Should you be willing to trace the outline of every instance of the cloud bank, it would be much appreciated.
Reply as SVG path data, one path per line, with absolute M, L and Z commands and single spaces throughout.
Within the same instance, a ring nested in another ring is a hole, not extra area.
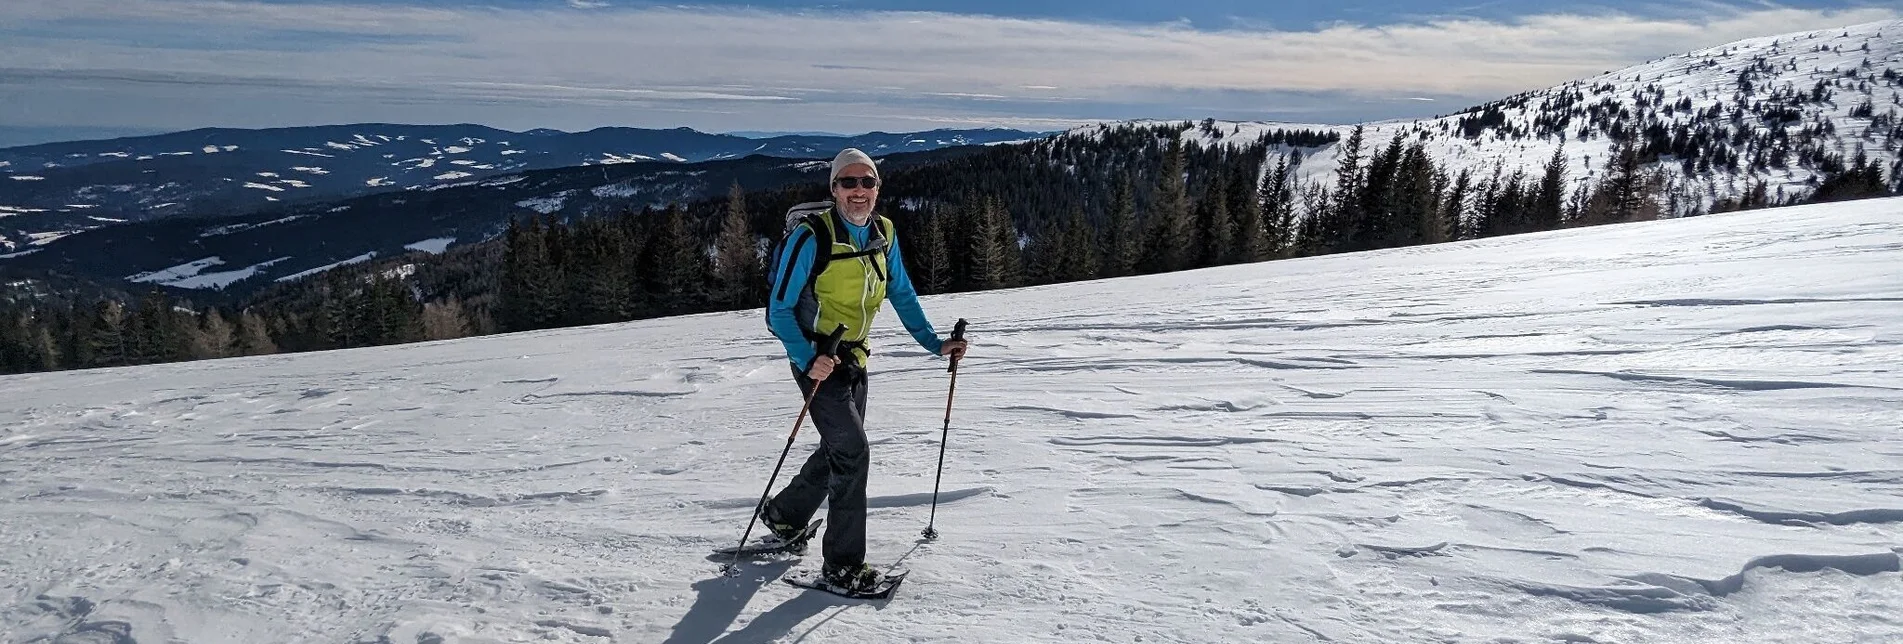
M 823 129 L 842 131 L 988 124 L 1051 128 L 1098 119 L 1222 117 L 1335 123 L 1445 112 L 1517 92 L 1537 89 L 1672 54 L 1754 36 L 1896 19 L 1900 12 L 1883 8 L 1824 10 L 1708 5 L 1661 18 L 1615 13 L 1531 15 L 1509 20 L 1448 18 L 1389 25 L 1337 24 L 1304 31 L 1261 29 L 1198 30 L 1179 24 L 1132 25 L 916 12 L 792 12 L 700 7 L 621 8 L 584 0 L 537 9 L 455 8 L 358 4 L 286 4 L 209 0 L 10 0 L 0 10 L 0 106 L 0 125 L 157 127 L 256 126 L 356 121 L 483 122 L 503 127 L 690 126 L 706 129 Z

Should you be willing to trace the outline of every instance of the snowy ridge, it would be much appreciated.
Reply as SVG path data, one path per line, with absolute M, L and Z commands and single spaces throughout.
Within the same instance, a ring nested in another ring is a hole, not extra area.
M 1519 171 L 1536 178 L 1557 149 L 1564 145 L 1567 161 L 1566 176 L 1572 190 L 1603 179 L 1614 143 L 1600 126 L 1586 127 L 1587 119 L 1576 114 L 1563 126 L 1553 126 L 1543 106 L 1618 115 L 1617 122 L 1634 129 L 1655 125 L 1671 133 L 1702 124 L 1723 126 L 1728 137 L 1764 136 L 1775 130 L 1797 138 L 1807 129 L 1821 129 L 1822 148 L 1850 162 L 1860 150 L 1888 171 L 1903 157 L 1903 19 L 1752 39 L 1656 60 L 1603 75 L 1512 97 L 1462 113 L 1429 119 L 1384 121 L 1364 124 L 1364 155 L 1387 145 L 1399 133 L 1407 143 L 1420 140 L 1429 156 L 1452 173 L 1471 172 L 1475 178 L 1489 177 L 1498 167 L 1504 177 Z M 1795 158 L 1795 144 L 1785 144 L 1783 166 L 1774 166 L 1778 149 L 1756 149 L 1755 143 L 1733 146 L 1743 158 L 1740 169 L 1694 167 L 1689 173 L 1669 154 L 1656 165 L 1668 174 L 1679 215 L 1707 209 L 1718 200 L 1738 198 L 1761 180 L 1770 195 L 1801 196 L 1814 188 L 1822 173 Z M 1206 146 L 1247 144 L 1276 129 L 1340 133 L 1345 141 L 1352 126 L 1274 122 L 1212 121 L 1214 133 L 1195 127 L 1183 132 L 1183 140 Z M 1300 150 L 1305 158 L 1297 174 L 1301 184 L 1331 185 L 1342 150 L 1339 144 Z M 1096 137 L 1103 126 L 1093 125 L 1071 129 L 1066 136 Z M 1748 167 L 1754 151 L 1768 156 L 1766 168 Z M 1182 121 L 1128 121 L 1136 125 L 1165 125 Z M 1808 100 L 1822 83 L 1827 100 Z M 1742 92 L 1741 78 L 1751 86 Z
M 739 578 L 721 577 L 710 551 L 737 540 L 799 406 L 778 343 L 765 336 L 756 310 L 366 349 L 0 378 L 0 461 L 26 476 L 0 475 L 0 547 L 13 574 L 0 576 L 0 631 L 20 640 L 208 641 L 226 637 L 336 641 L 943 642 L 1889 642 L 1903 640 L 1903 466 L 1903 198 L 1586 228 L 1064 285 L 924 298 L 935 323 L 970 318 L 975 351 L 960 368 L 933 542 L 923 543 L 947 393 L 944 361 L 923 355 L 888 311 L 873 332 L 869 561 L 913 571 L 898 597 L 886 603 L 842 602 L 773 581 L 819 558 L 751 564 Z M 815 444 L 810 426 L 797 437 L 796 460 Z

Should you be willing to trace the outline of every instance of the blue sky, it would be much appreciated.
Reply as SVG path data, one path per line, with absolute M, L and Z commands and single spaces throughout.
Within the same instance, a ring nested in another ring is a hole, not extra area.
M 1054 129 L 1107 118 L 1230 119 L 1341 123 L 1433 115 L 1677 53 L 1749 37 L 1903 18 L 1903 0 L 1667 3 L 1396 0 L 1312 2 L 1069 0 L 882 0 L 659 3 L 612 0 L 534 0 L 358 2 L 327 0 L 6 0 L 0 3 L 0 146 L 93 132 L 164 131 L 206 126 L 263 127 L 354 122 L 479 123 L 515 130 L 542 127 L 575 130 L 611 125 L 735 130 L 864 132 L 988 126 Z

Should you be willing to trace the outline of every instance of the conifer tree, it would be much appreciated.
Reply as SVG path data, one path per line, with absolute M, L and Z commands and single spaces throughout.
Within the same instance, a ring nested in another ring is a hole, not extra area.
M 908 268 L 919 290 L 926 294 L 936 294 L 948 292 L 952 283 L 953 275 L 946 220 L 950 217 L 943 210 L 934 210 L 924 217 L 924 225 L 917 230 L 912 240 L 907 241 L 907 248 L 901 252 L 911 264 Z
M 1110 219 L 1105 231 L 1104 256 L 1102 271 L 1104 275 L 1113 277 L 1131 275 L 1137 268 L 1141 253 L 1142 242 L 1136 208 L 1133 179 L 1126 174 L 1115 190 L 1112 201 Z
M 746 208 L 745 192 L 736 180 L 729 190 L 728 201 L 717 240 L 714 267 L 718 291 L 715 300 L 723 307 L 736 309 L 751 306 L 758 300 L 765 273 L 759 255 L 759 246 L 752 231 Z
M 1184 151 L 1179 140 L 1171 139 L 1158 178 L 1155 201 L 1148 215 L 1147 251 L 1142 255 L 1147 264 L 1143 270 L 1150 273 L 1170 272 L 1188 267 L 1192 260 L 1189 229 L 1191 213 L 1184 177 L 1185 167 Z
M 1558 146 L 1546 165 L 1538 187 L 1531 219 L 1531 230 L 1548 230 L 1557 229 L 1563 222 L 1564 176 L 1566 160 L 1563 143 Z

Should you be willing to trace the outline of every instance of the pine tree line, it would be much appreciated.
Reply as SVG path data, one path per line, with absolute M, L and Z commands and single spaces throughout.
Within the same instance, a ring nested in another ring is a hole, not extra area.
M 1680 196 L 1641 137 L 1622 137 L 1594 185 L 1567 178 L 1563 146 L 1536 175 L 1506 172 L 1503 162 L 1483 171 L 1451 170 L 1428 155 L 1419 139 L 1403 133 L 1386 142 L 1368 142 L 1361 127 L 1342 138 L 1303 132 L 1273 132 L 1245 142 L 1207 123 L 1104 127 L 1089 137 L 1062 137 L 966 155 L 888 175 L 881 211 L 893 219 L 914 285 L 928 295 L 1174 271 L 1282 258 L 1397 247 L 1670 216 Z M 340 267 L 317 277 L 281 284 L 235 306 L 198 308 L 158 290 L 134 303 L 110 298 L 77 303 L 32 300 L 0 304 L 0 367 L 9 372 L 141 364 L 179 360 L 369 346 L 762 306 L 765 302 L 764 249 L 785 230 L 784 212 L 795 203 L 828 198 L 822 185 L 747 191 L 734 184 L 726 198 L 625 209 L 612 215 L 560 220 L 545 216 L 519 219 L 496 239 L 433 256 L 414 256 Z M 1901 167 L 1885 168 L 1861 154 L 1833 170 L 1809 200 L 1838 200 L 1895 193 Z M 1308 152 L 1325 145 L 1340 145 L 1331 180 L 1301 185 L 1295 177 Z M 1713 211 L 1795 204 L 1799 198 L 1767 195 L 1761 182 Z

